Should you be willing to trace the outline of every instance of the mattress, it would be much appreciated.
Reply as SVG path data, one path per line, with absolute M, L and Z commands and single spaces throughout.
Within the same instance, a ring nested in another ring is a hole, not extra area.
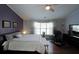
M 24 36 L 17 38 L 12 39 L 14 40 L 7 41 L 4 45 L 4 50 L 13 50 L 17 51 L 15 50 L 22 51 L 36 51 L 40 53 L 45 53 L 46 49 L 45 45 L 49 44 L 48 43 L 48 41 L 44 38 L 40 37 L 42 36 L 36 35 L 24 35 Z
M 18 38 L 14 38 L 13 40 L 26 41 L 31 41 L 40 42 L 42 44 L 47 45 L 48 43 L 48 41 L 40 35 L 37 35 L 32 34 L 28 35 L 24 35 Z

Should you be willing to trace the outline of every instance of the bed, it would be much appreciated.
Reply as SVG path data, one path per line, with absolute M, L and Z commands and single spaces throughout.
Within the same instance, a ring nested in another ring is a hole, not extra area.
M 46 46 L 48 46 L 48 41 L 40 35 L 37 35 L 32 34 L 28 35 L 23 35 L 17 38 L 10 39 L 7 41 L 3 43 L 4 49 L 4 50 L 8 50 L 19 51 L 36 51 L 43 54 L 47 51 Z M 10 37 L 11 37 L 11 36 L 10 35 Z

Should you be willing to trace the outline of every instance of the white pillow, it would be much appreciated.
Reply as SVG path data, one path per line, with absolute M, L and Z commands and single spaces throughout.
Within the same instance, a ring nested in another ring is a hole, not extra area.
M 10 35 L 6 35 L 7 40 L 12 40 L 13 39 L 13 35 L 9 34 Z
M 1 45 L 4 46 L 7 44 L 7 41 L 6 41 Z
M 20 37 L 22 37 L 22 34 L 17 34 L 16 36 L 19 38 Z

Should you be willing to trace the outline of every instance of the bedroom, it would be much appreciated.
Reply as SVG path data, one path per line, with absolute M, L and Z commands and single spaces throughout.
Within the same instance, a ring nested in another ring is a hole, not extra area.
M 79 53 L 78 49 L 77 47 L 79 46 L 78 43 L 79 43 L 78 41 L 78 26 L 77 26 L 79 23 L 78 19 L 79 17 L 79 9 L 78 4 L 49 4 L 45 5 L 47 4 L 6 4 L 8 5 L 4 4 L 1 4 L 0 7 L 0 45 L 1 45 L 0 49 L 1 49 L 0 53 L 26 53 L 24 54 L 30 53 L 28 54 L 33 53 L 31 54 L 44 53 L 42 54 L 46 53 L 50 54 L 51 53 L 58 54 L 63 53 L 61 54 L 66 53 Z M 73 31 L 77 32 L 77 33 L 73 34 L 75 33 Z M 75 47 L 72 46 L 74 45 Z M 47 6 L 47 10 L 46 8 Z M 73 45 L 72 43 L 73 41 Z M 55 33 L 56 32 L 58 33 Z M 74 40 L 71 40 L 72 39 Z

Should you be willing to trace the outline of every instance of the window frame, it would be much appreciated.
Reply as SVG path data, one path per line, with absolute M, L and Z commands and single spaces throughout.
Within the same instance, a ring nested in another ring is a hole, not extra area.
M 35 29 L 40 29 L 40 34 L 43 34 L 41 32 L 42 29 L 46 29 L 46 32 L 45 33 L 46 33 L 46 35 L 53 35 L 53 27 L 54 27 L 54 23 L 53 22 L 46 22 L 46 28 L 41 28 L 42 25 L 41 25 L 41 23 L 43 23 L 43 22 L 37 22 L 37 23 L 40 23 L 40 28 L 35 28 L 35 26 L 34 26 L 34 33 L 37 34 L 35 33 Z M 47 30 L 50 29 L 52 31 L 52 34 L 47 34 Z M 49 28 L 47 26 L 48 23 L 52 23 L 52 27 L 49 27 Z M 34 22 L 34 25 L 35 25 L 35 22 Z M 44 23 L 45 23 L 45 22 Z

